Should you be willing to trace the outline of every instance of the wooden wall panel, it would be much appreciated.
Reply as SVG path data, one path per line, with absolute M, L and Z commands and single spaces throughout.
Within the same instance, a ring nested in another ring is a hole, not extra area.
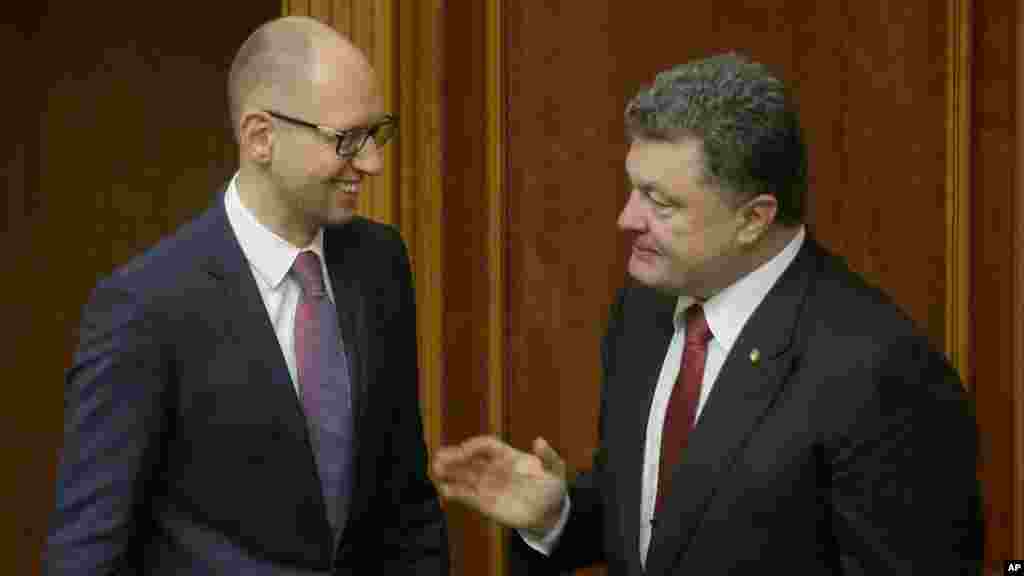
M 1007 556 L 1024 559 L 1024 147 L 1020 144 L 1024 135 L 1024 85 L 1024 1 L 1018 0 L 1016 7 L 1016 18 L 1008 18 L 1016 22 L 1015 41 L 1016 65 L 1011 68 L 1015 71 L 1014 97 L 1016 118 L 1014 140 L 1016 154 L 1014 163 L 1015 185 L 1015 222 L 1013 239 L 1015 268 L 1014 281 L 1014 305 L 1011 316 L 1015 321 L 1014 340 L 1015 346 L 1011 356 L 1014 365 L 1012 398 L 1013 412 L 1011 419 L 1013 423 L 1012 439 L 1013 451 L 1009 461 L 1013 480 L 1012 504 L 1009 508 L 1013 516 L 1013 528 Z M 1012 7 L 1006 12 L 1014 13 Z
M 489 169 L 492 151 L 499 140 L 486 116 L 493 111 L 488 102 L 489 82 L 497 63 L 488 48 L 493 28 L 489 25 L 498 3 L 467 0 L 446 2 L 443 19 L 443 97 L 442 120 L 444 210 L 442 243 L 444 252 L 444 340 L 446 349 L 443 442 L 456 443 L 476 434 L 503 434 L 504 423 L 494 407 L 499 406 L 505 390 L 491 379 L 506 366 L 502 358 L 495 358 L 496 341 L 505 342 L 500 330 L 502 317 L 494 309 L 504 303 L 495 299 L 501 287 L 495 285 L 501 263 L 492 241 L 501 232 L 493 216 L 500 203 L 500 186 Z M 456 505 L 449 508 L 454 574 L 501 574 L 502 533 L 495 525 Z
M 398 63 L 395 83 L 402 134 L 397 140 L 399 164 L 396 201 L 399 227 L 408 242 L 414 270 L 418 308 L 419 353 L 422 403 L 428 448 L 432 451 L 440 444 L 444 410 L 443 399 L 445 352 L 443 336 L 444 316 L 442 311 L 443 277 L 443 260 L 442 233 L 444 198 L 442 193 L 441 96 L 442 67 L 441 0 L 423 0 L 400 8 L 397 15 Z
M 975 341 L 972 379 L 980 431 L 980 474 L 985 490 L 987 559 L 995 560 L 1024 557 L 1024 517 L 1021 488 L 1024 483 L 1021 425 L 1024 390 L 1021 322 L 1022 285 L 1019 271 L 1024 261 L 1020 212 L 1021 202 L 1019 128 L 1021 110 L 1018 87 L 1022 60 L 1017 49 L 1021 36 L 1019 3 L 1014 0 L 981 0 L 975 3 L 974 87 L 972 197 L 973 260 L 972 305 Z
M 1013 479 L 1012 505 L 1008 506 L 1013 516 L 1011 544 L 1005 551 L 1007 557 L 1024 558 L 1024 147 L 1020 144 L 1024 135 L 1024 85 L 1024 2 L 1018 0 L 1015 6 L 1007 7 L 1006 13 L 1016 15 L 1007 19 L 1016 23 L 1015 38 L 1015 65 L 1010 68 L 1015 74 L 1014 91 L 1012 99 L 1015 104 L 1015 132 L 1013 140 L 1015 155 L 1013 170 L 1015 177 L 1014 212 L 1015 218 L 1013 242 L 1014 252 L 1014 305 L 1010 316 L 1014 319 L 1014 349 L 1010 358 L 1014 364 L 1012 379 L 1013 383 L 1011 403 L 1013 407 L 1011 420 L 1013 424 L 1012 437 L 1013 452 L 1009 461 L 1010 475 Z
M 43 303 L 32 299 L 41 266 L 41 251 L 32 249 L 38 236 L 38 221 L 40 143 L 39 122 L 42 111 L 43 84 L 39 75 L 41 67 L 32 58 L 10 58 L 9 63 L 13 89 L 6 95 L 8 136 L 0 144 L 5 167 L 6 197 L 2 202 L 4 231 L 0 237 L 7 248 L 5 279 L 0 294 L 1 307 L 7 328 L 4 339 L 5 352 L 0 362 L 8 384 L 0 412 L 0 506 L 4 512 L 0 525 L 0 555 L 8 572 L 15 574 L 37 574 L 40 547 L 45 530 L 47 506 L 52 505 L 52 486 L 46 486 L 61 428 L 61 388 L 58 380 L 39 385 L 52 370 L 37 361 L 62 362 L 59 352 L 45 353 L 45 346 L 55 346 L 44 338 L 52 335 L 53 328 L 40 322 L 38 313 L 45 310 Z M 41 11 L 25 2 L 13 5 L 0 26 L 0 48 L 8 55 L 30 54 L 36 47 Z
M 599 390 L 599 344 L 608 305 L 625 275 L 625 244 L 614 226 L 625 197 L 623 161 L 627 150 L 620 116 L 624 107 L 624 75 L 631 70 L 613 44 L 618 28 L 607 2 L 509 3 L 506 9 L 508 208 L 508 439 L 514 446 L 528 451 L 535 437 L 542 436 L 575 468 L 587 468 L 596 443 Z

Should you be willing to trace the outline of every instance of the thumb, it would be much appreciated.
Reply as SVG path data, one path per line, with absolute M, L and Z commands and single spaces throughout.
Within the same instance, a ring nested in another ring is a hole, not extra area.
M 541 461 L 545 470 L 555 474 L 564 480 L 566 477 L 566 466 L 564 461 L 548 443 L 545 439 L 539 437 L 534 440 L 533 447 L 533 452 Z

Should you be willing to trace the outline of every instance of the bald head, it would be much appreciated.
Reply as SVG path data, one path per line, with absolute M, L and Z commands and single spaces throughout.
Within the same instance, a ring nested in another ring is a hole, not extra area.
M 240 48 L 234 59 L 230 70 L 228 84 L 229 107 L 234 134 L 238 136 L 240 119 L 246 106 L 254 103 L 259 106 L 285 109 L 297 114 L 309 109 L 311 102 L 317 99 L 316 88 L 330 84 L 364 84 L 374 81 L 372 69 L 360 50 L 330 27 L 314 19 L 303 17 L 287 17 L 268 22 L 253 32 Z

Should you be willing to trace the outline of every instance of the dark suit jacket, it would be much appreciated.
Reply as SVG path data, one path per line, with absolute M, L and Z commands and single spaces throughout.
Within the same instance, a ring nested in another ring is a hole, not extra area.
M 57 498 L 45 559 L 47 574 L 261 574 L 350 573 L 356 566 L 373 573 L 437 575 L 448 572 L 447 535 L 442 511 L 426 471 L 426 457 L 418 399 L 414 297 L 405 245 L 394 228 L 357 218 L 346 225 L 325 230 L 325 255 L 351 369 L 356 433 L 356 477 L 349 520 L 339 543 L 333 540 L 302 409 L 253 275 L 227 220 L 222 193 L 206 213 L 99 283 L 84 310 L 79 347 L 66 378 L 65 443 L 58 471 Z
M 974 425 L 958 377 L 911 323 L 882 293 L 866 284 L 808 237 L 796 258 L 751 317 L 726 360 L 689 442 L 684 461 L 673 472 L 664 512 L 656 521 L 646 563 L 647 575 L 801 574 L 973 574 L 982 555 Z M 671 334 L 675 299 L 638 285 L 623 289 L 612 309 L 602 352 L 604 378 L 599 423 L 599 447 L 593 469 L 571 486 L 571 518 L 549 562 L 517 544 L 516 552 L 535 564 L 567 568 L 604 561 L 611 575 L 642 575 L 638 544 L 645 431 L 654 389 Z M 751 350 L 759 350 L 758 362 L 751 361 Z

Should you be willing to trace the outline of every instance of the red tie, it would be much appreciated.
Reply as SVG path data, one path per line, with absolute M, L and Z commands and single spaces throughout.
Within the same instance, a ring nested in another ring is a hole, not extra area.
M 693 304 L 685 311 L 686 321 L 686 334 L 683 356 L 675 385 L 672 391 L 667 408 L 663 429 L 655 514 L 659 512 L 668 490 L 672 471 L 682 460 L 683 454 L 687 445 L 688 435 L 693 425 L 699 398 L 707 351 L 707 345 L 712 335 L 700 304 Z

